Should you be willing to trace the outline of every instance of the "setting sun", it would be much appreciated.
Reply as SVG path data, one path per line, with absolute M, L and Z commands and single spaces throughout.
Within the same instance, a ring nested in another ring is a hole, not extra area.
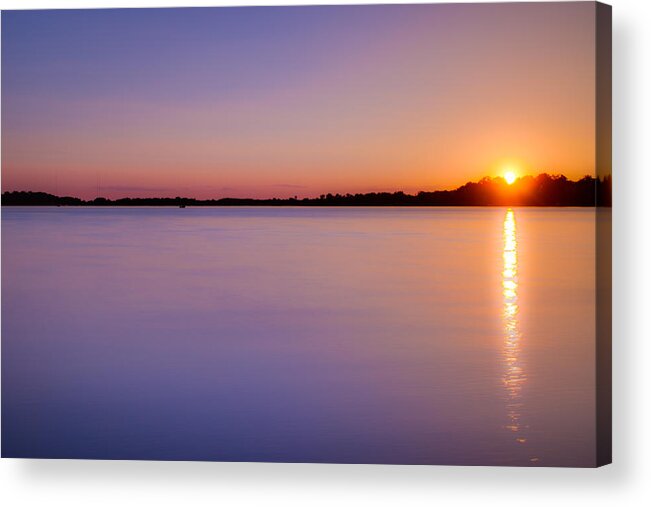
M 507 184 L 512 185 L 515 181 L 517 176 L 516 175 L 514 171 L 506 171 L 504 174 L 504 178 Z

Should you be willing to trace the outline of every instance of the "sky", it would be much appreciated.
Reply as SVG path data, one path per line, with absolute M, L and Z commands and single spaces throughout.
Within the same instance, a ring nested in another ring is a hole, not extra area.
M 591 2 L 554 3 L 149 9 L 2 11 L 2 191 L 31 190 L 85 198 L 138 196 L 237 197 L 311 197 L 330 192 L 417 191 L 450 188 L 509 170 L 521 174 L 562 173 L 573 180 L 595 172 L 595 5 Z

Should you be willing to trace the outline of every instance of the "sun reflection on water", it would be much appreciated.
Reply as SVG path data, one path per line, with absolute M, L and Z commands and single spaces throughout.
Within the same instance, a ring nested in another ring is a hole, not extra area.
M 503 347 L 502 352 L 505 371 L 502 379 L 507 397 L 507 423 L 504 427 L 513 433 L 515 442 L 522 445 L 528 441 L 524 431 L 526 427 L 522 422 L 522 414 L 523 404 L 522 393 L 523 387 L 527 380 L 527 376 L 522 363 L 522 335 L 519 324 L 518 315 L 520 310 L 518 299 L 518 248 L 515 215 L 513 209 L 508 209 L 504 218 L 503 231 L 503 255 L 502 286 L 503 308 L 502 316 L 504 331 Z M 529 459 L 533 464 L 539 460 L 535 456 Z

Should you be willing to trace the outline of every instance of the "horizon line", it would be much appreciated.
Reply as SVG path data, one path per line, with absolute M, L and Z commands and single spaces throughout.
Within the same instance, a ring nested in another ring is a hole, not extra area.
M 131 197 L 127 196 L 110 198 L 101 196 L 101 186 L 98 190 L 98 195 L 94 198 L 85 199 L 74 195 L 54 193 L 40 190 L 2 190 L 2 195 L 14 193 L 44 194 L 61 199 L 71 198 L 80 200 L 84 202 L 104 201 L 139 200 L 174 200 L 178 199 L 193 200 L 201 202 L 210 201 L 234 200 L 271 201 L 288 201 L 317 200 L 325 196 L 338 197 L 348 197 L 378 195 L 402 195 L 415 197 L 423 193 L 427 194 L 441 192 L 455 192 L 468 185 L 479 184 L 488 181 L 492 182 L 501 181 L 506 188 L 514 188 L 524 180 L 534 179 L 542 177 L 547 177 L 553 180 L 564 179 L 572 184 L 588 178 L 595 180 L 600 180 L 599 176 L 587 174 L 575 180 L 571 180 L 561 173 L 551 173 L 543 172 L 536 175 L 528 174 L 516 178 L 512 183 L 508 183 L 503 175 L 493 176 L 485 176 L 475 181 L 469 181 L 456 187 L 430 190 L 421 190 L 410 193 L 400 189 L 392 190 L 374 190 L 363 192 L 354 192 L 338 193 L 326 192 L 311 196 L 301 196 L 279 197 L 275 196 L 263 197 L 244 197 L 228 196 L 203 198 L 179 195 L 173 197 L 155 196 L 146 197 L 142 196 Z

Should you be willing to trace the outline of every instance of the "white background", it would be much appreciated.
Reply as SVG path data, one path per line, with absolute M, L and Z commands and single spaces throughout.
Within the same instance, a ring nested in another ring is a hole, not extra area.
M 651 63 L 651 3 L 647 0 L 613 0 L 614 159 L 614 464 L 600 469 L 530 469 L 475 467 L 261 464 L 78 461 L 64 460 L 0 460 L 0 504 L 7 506 L 38 505 L 117 505 L 121 506 L 222 504 L 227 505 L 408 505 L 421 503 L 466 506 L 519 505 L 580 505 L 600 506 L 651 505 L 651 382 L 650 269 L 651 193 L 650 126 Z M 121 0 L 80 1 L 64 0 L 18 1 L 0 0 L 0 8 L 117 7 L 148 6 L 276 4 L 272 1 L 245 1 Z M 320 3 L 285 0 L 284 4 Z M 321 3 L 351 3 L 343 1 L 329 0 Z M 362 0 L 355 3 L 375 3 Z

